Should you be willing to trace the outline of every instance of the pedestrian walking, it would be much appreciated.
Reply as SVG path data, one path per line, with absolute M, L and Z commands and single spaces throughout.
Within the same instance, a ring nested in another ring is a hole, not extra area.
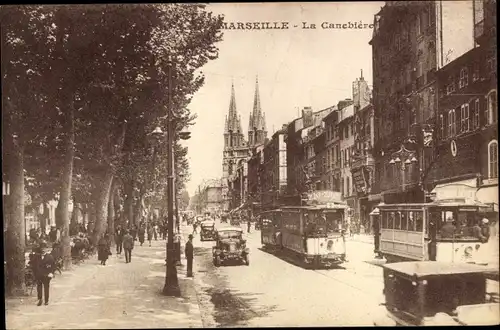
M 103 234 L 98 242 L 98 260 L 101 261 L 101 265 L 106 265 L 107 260 L 111 254 L 110 245 L 109 234 Z
M 247 224 L 247 233 L 250 233 L 251 229 L 251 223 L 250 219 L 248 219 Z
M 121 225 L 118 225 L 115 231 L 115 235 L 116 251 L 117 254 L 121 254 L 123 246 L 122 245 L 123 243 L 124 231 L 121 227 Z
M 193 277 L 193 265 L 194 249 L 192 241 L 193 240 L 193 236 L 191 233 L 188 237 L 188 241 L 186 242 L 185 249 L 185 254 L 187 261 L 187 277 Z
M 157 241 L 158 235 L 158 226 L 155 222 L 153 229 L 155 230 L 153 232 L 154 236 L 154 240 Z
M 193 230 L 192 234 L 198 233 L 197 232 L 197 228 L 198 224 L 196 220 L 193 222 Z
M 125 252 L 125 255 L 126 263 L 130 263 L 131 261 L 131 255 L 134 245 L 134 241 L 132 236 L 127 230 L 123 238 L 123 248 Z
M 132 227 L 130 231 L 131 236 L 132 236 L 134 241 L 138 240 L 137 239 L 137 227 L 134 223 L 134 225 L 132 225 Z
M 162 239 L 165 240 L 167 239 L 167 222 L 165 219 L 161 226 L 162 230 Z
M 144 225 L 141 225 L 138 231 L 138 237 L 140 244 L 140 246 L 142 246 L 145 240 L 145 230 Z
M 54 277 L 55 265 L 55 261 L 53 257 L 49 252 L 48 246 L 46 242 L 42 241 L 39 246 L 35 249 L 35 253 L 31 262 L 32 270 L 36 282 L 37 288 L 38 307 L 42 305 L 42 292 L 43 290 L 44 301 L 45 305 L 48 305 L 49 299 L 50 284 L 50 280 Z
M 151 247 L 151 243 L 153 236 L 153 227 L 149 225 L 148 224 L 147 233 L 147 238 L 149 242 L 149 247 Z

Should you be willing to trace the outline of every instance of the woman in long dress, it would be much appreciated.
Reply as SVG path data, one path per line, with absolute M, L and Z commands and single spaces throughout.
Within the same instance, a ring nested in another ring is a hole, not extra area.
M 109 237 L 106 233 L 106 235 L 102 235 L 99 241 L 98 242 L 98 260 L 101 261 L 101 265 L 106 265 L 106 262 L 109 257 L 110 253 L 110 246 Z

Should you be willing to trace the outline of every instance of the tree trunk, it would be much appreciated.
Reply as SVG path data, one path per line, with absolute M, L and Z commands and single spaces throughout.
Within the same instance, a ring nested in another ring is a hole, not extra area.
M 106 224 L 107 218 L 109 197 L 113 178 L 113 172 L 111 167 L 108 167 L 104 175 L 104 177 L 99 180 L 100 183 L 97 188 L 95 192 L 95 200 L 96 204 L 95 206 L 96 214 L 95 231 L 93 235 L 94 242 L 97 242 L 99 237 L 105 232 L 106 228 Z
M 70 218 L 69 211 L 69 204 L 71 196 L 72 179 L 73 171 L 74 149 L 74 114 L 73 105 L 70 100 L 67 104 L 62 104 L 67 106 L 66 130 L 66 138 L 64 162 L 62 177 L 62 183 L 58 205 L 60 218 L 60 224 L 57 224 L 61 231 L 62 254 L 64 267 L 65 270 L 70 269 L 72 264 L 71 255 L 71 251 L 69 229 Z
M 95 203 L 96 202 L 92 203 L 88 206 L 88 234 L 90 238 L 93 238 L 93 234 L 96 226 L 96 212 Z
M 73 195 L 73 210 L 71 215 L 70 226 L 76 226 L 80 217 L 80 204 L 78 203 L 77 202 L 75 197 Z
M 7 284 L 7 292 L 16 296 L 25 294 L 25 258 L 26 240 L 24 193 L 24 167 L 23 160 L 24 152 L 23 147 L 12 143 L 12 148 L 9 152 L 10 156 L 9 176 L 11 189 L 10 202 L 10 212 L 6 241 L 6 250 L 8 279 Z
M 137 226 L 139 226 L 139 224 L 142 218 L 142 214 L 143 210 L 142 208 L 143 196 L 145 192 L 144 185 L 141 185 L 141 186 L 138 197 L 136 201 L 134 213 L 134 224 Z
M 116 186 L 115 180 L 113 180 L 110 191 L 109 196 L 108 208 L 107 223 L 107 228 L 110 235 L 114 235 L 115 229 L 114 223 L 115 217 L 115 195 L 117 188 L 117 184 Z M 111 242 L 114 243 L 114 241 L 112 238 Z
M 125 221 L 128 221 L 129 227 L 133 222 L 133 199 L 134 185 L 133 180 L 132 182 L 128 182 L 125 187 L 125 194 L 126 194 L 124 210 L 124 219 L 122 219 L 122 227 L 126 226 L 125 225 Z

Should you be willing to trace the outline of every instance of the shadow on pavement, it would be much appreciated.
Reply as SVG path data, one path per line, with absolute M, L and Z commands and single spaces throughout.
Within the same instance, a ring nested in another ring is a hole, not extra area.
M 321 265 L 312 269 L 310 265 L 306 264 L 302 261 L 279 250 L 275 250 L 267 249 L 261 247 L 257 249 L 259 250 L 272 255 L 283 261 L 287 262 L 289 264 L 309 270 L 331 270 L 340 269 L 344 270 L 347 269 L 340 264 L 333 265 L 327 266 L 329 265 Z

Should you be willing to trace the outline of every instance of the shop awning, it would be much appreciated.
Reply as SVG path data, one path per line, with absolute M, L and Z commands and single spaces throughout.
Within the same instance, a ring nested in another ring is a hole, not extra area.
M 493 211 L 498 212 L 498 203 L 499 205 L 498 198 L 498 186 L 494 185 L 496 186 L 483 187 L 478 189 L 476 193 L 476 199 L 485 204 L 490 205 L 493 207 Z
M 431 193 L 435 194 L 435 199 L 438 200 L 461 199 L 474 200 L 477 198 L 475 197 L 477 189 L 473 180 L 465 180 L 463 181 L 443 184 L 439 184 L 433 189 Z

